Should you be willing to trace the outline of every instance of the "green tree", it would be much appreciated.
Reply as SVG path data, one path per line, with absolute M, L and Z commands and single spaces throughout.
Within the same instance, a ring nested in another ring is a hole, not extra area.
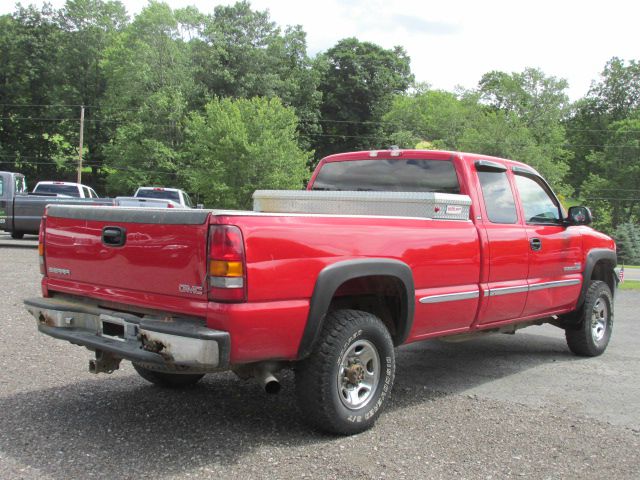
M 615 143 L 611 137 L 612 131 L 610 127 L 613 123 L 625 120 L 637 114 L 640 109 L 640 63 L 633 60 L 628 62 L 615 57 L 607 62 L 598 80 L 593 82 L 587 95 L 575 104 L 571 118 L 566 122 L 569 140 L 574 154 L 571 164 L 572 170 L 571 182 L 579 191 L 590 173 L 605 175 L 606 165 L 594 162 L 594 159 L 604 159 L 608 157 L 593 154 L 605 150 L 606 146 L 612 147 Z M 620 148 L 628 148 L 624 141 Z
M 410 60 L 403 48 L 398 47 L 388 50 L 369 42 L 361 42 L 353 37 L 339 41 L 333 48 L 316 58 L 316 68 L 321 74 L 319 89 L 324 97 L 321 108 L 323 134 L 315 145 L 317 153 L 322 156 L 340 151 L 381 147 L 380 122 L 383 116 L 391 107 L 395 94 L 405 92 L 414 80 L 410 68 Z
M 214 14 L 202 18 L 201 35 L 192 42 L 191 49 L 192 62 L 195 69 L 195 80 L 210 97 L 251 98 L 256 96 L 280 98 L 285 105 L 293 107 L 300 121 L 299 128 L 308 147 L 312 135 L 319 132 L 319 108 L 321 96 L 318 91 L 319 75 L 307 54 L 306 35 L 300 26 L 288 27 L 283 32 L 270 19 L 268 11 L 253 11 L 247 1 L 228 6 L 216 6 Z
M 553 125 L 552 114 L 548 113 L 545 120 L 540 113 L 537 123 L 529 118 L 534 107 L 527 108 L 518 98 L 529 98 L 522 86 L 517 89 L 512 82 L 506 82 L 505 78 L 514 78 L 493 73 L 510 86 L 507 88 L 492 87 L 495 97 L 488 98 L 485 93 L 469 91 L 458 94 L 424 88 L 410 95 L 400 95 L 395 98 L 392 108 L 383 118 L 388 137 L 412 147 L 419 141 L 428 141 L 434 148 L 467 151 L 508 158 L 524 162 L 539 170 L 558 192 L 568 196 L 572 189 L 563 181 L 568 171 L 568 165 L 563 159 L 566 153 L 558 139 L 553 149 L 553 134 L 562 139 L 562 132 L 558 131 L 554 134 L 551 127 L 544 127 L 540 124 Z M 519 96 L 506 100 L 513 89 L 519 91 Z M 555 112 L 555 118 L 559 118 L 559 114 Z
M 301 189 L 309 174 L 306 166 L 312 154 L 300 149 L 298 145 L 297 118 L 293 109 L 283 106 L 279 99 L 258 98 L 233 100 L 215 98 L 206 105 L 204 114 L 194 112 L 189 118 L 181 172 L 189 189 L 210 207 L 223 208 L 251 208 L 253 192 L 257 189 Z
M 613 236 L 616 242 L 618 258 L 619 263 L 625 263 L 635 265 L 640 264 L 640 224 L 627 222 L 629 223 L 620 223 L 613 232 Z
M 569 101 L 566 91 L 568 84 L 566 80 L 546 75 L 539 69 L 527 68 L 521 72 L 508 73 L 497 71 L 488 72 L 481 78 L 477 91 L 481 102 L 497 112 L 503 112 L 507 127 L 514 129 L 505 139 L 505 151 L 512 158 L 526 162 L 539 170 L 557 187 L 561 188 L 567 193 L 571 193 L 571 188 L 564 184 L 564 178 L 569 169 L 569 162 L 573 154 L 566 146 L 567 140 L 562 121 L 567 117 L 569 110 Z M 520 148 L 513 148 L 518 141 L 522 142 Z
M 184 123 L 187 113 L 185 100 L 180 91 L 169 86 L 147 95 L 143 105 L 120 126 L 116 130 L 112 141 L 105 148 L 105 153 L 108 160 L 107 173 L 107 187 L 110 194 L 131 195 L 139 185 L 182 187 L 178 174 L 179 168 L 178 162 L 184 136 Z
M 66 4 L 58 13 L 57 18 L 62 34 L 61 44 L 58 48 L 60 55 L 59 61 L 64 67 L 63 91 L 60 101 L 65 104 L 90 106 L 85 109 L 84 144 L 91 146 L 102 146 L 108 142 L 111 133 L 107 125 L 102 123 L 100 109 L 106 89 L 106 78 L 103 69 L 105 53 L 113 44 L 119 34 L 128 25 L 128 18 L 123 4 L 118 1 L 88 0 L 67 0 Z M 103 148 L 83 148 L 83 164 L 92 167 L 94 175 L 88 180 L 83 176 L 83 182 L 96 184 L 102 180 L 96 176 L 104 161 Z M 69 116 L 74 117 L 73 128 L 65 141 L 77 143 L 79 127 L 78 122 L 78 108 Z
M 18 6 L 14 14 L 0 16 L 0 142 L 1 148 L 0 169 L 24 172 L 32 181 L 55 178 L 56 166 L 50 159 L 50 154 L 57 149 L 44 137 L 57 134 L 66 136 L 78 124 L 59 119 L 73 116 L 72 110 L 67 108 L 52 108 L 48 106 L 60 104 L 61 93 L 64 89 L 64 68 L 59 59 L 59 46 L 62 40 L 62 34 L 56 22 L 56 11 L 46 4 L 39 10 L 32 6 L 26 7 Z
M 407 95 L 396 95 L 394 99 L 390 110 L 384 115 L 382 120 L 388 136 L 392 139 L 394 144 L 407 148 L 414 148 L 419 141 L 429 141 L 434 147 L 453 150 L 459 148 L 460 140 L 475 115 L 480 113 L 477 102 L 460 100 L 456 94 L 440 90 L 421 89 L 420 91 Z
M 144 184 L 177 186 L 177 160 L 184 137 L 184 121 L 197 93 L 193 80 L 187 47 L 181 37 L 180 25 L 174 12 L 165 3 L 151 2 L 124 31 L 107 51 L 103 65 L 107 81 L 107 87 L 102 111 L 109 125 L 115 126 L 111 134 L 112 140 L 104 149 L 109 175 L 106 183 L 110 194 L 131 194 L 134 187 Z
M 594 210 L 596 214 L 601 215 L 608 211 L 610 223 L 600 226 L 609 232 L 618 225 L 640 217 L 640 111 L 634 117 L 612 123 L 607 130 L 608 142 L 601 151 L 593 151 L 587 158 L 585 162 L 588 170 L 592 172 L 585 182 L 581 186 L 581 194 L 587 203 L 594 202 Z M 596 177 L 600 180 L 595 187 L 590 179 Z

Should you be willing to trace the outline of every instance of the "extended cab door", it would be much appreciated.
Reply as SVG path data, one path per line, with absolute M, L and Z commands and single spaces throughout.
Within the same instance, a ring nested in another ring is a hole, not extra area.
M 476 323 L 483 324 L 506 321 L 520 317 L 525 306 L 528 288 L 527 279 L 529 260 L 529 244 L 525 228 L 519 217 L 514 194 L 507 169 L 502 163 L 481 160 L 474 163 L 482 196 L 481 206 L 483 214 L 481 219 L 476 219 L 480 229 L 484 230 L 485 239 L 483 243 L 483 278 L 481 283 L 483 291 L 483 303 Z
M 514 166 L 512 168 L 520 202 L 520 207 L 526 226 L 526 232 L 529 245 L 529 271 L 528 276 L 529 292 L 522 317 L 556 312 L 572 306 L 578 297 L 581 287 L 583 266 L 581 262 L 581 238 L 578 228 L 564 226 L 563 221 L 563 213 L 559 202 L 545 181 L 534 172 L 525 168 Z

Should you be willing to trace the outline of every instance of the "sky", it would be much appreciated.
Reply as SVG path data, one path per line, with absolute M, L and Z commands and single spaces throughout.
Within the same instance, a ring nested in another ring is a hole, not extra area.
M 592 81 L 597 80 L 607 61 L 614 56 L 627 60 L 640 60 L 640 2 L 629 0 L 586 1 L 550 0 L 484 0 L 480 1 L 458 0 L 437 1 L 425 0 L 252 0 L 253 10 L 269 10 L 271 19 L 283 28 L 288 25 L 301 25 L 306 33 L 309 54 L 313 55 L 330 48 L 343 38 L 353 37 L 389 48 L 398 45 L 404 47 L 411 59 L 411 67 L 417 81 L 428 83 L 434 88 L 452 91 L 458 86 L 469 88 L 475 87 L 483 74 L 491 71 L 520 72 L 529 67 L 540 68 L 546 75 L 566 79 L 569 83 L 568 95 L 574 101 L 586 94 Z M 193 5 L 203 12 L 212 12 L 217 4 L 232 4 L 236 1 L 196 0 L 167 0 L 170 7 L 177 8 Z M 131 16 L 147 5 L 147 0 L 122 0 Z M 10 0 L 0 0 L 0 14 L 13 12 L 15 3 Z M 23 0 L 23 4 L 42 5 L 42 1 Z M 49 0 L 56 7 L 62 6 L 65 0 Z

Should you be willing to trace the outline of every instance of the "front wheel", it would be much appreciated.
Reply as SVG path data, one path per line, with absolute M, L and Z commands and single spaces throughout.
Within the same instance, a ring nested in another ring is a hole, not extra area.
M 613 321 L 613 301 L 610 287 L 603 281 L 591 281 L 585 297 L 585 302 L 579 314 L 579 321 L 577 325 L 566 328 L 565 335 L 569 349 L 576 355 L 592 357 L 600 355 L 606 350 L 612 333 Z
M 15 232 L 15 231 L 11 233 L 12 240 L 13 239 L 18 239 L 16 240 L 23 239 L 24 235 L 24 233 L 22 232 Z
M 183 388 L 196 384 L 205 374 L 180 374 L 161 372 L 146 368 L 137 363 L 133 363 L 133 366 L 137 373 L 144 379 L 156 385 L 167 388 Z
M 370 428 L 378 417 L 390 394 L 395 376 L 395 359 L 392 339 L 383 322 L 371 313 L 353 310 L 337 310 L 328 315 L 319 340 L 311 355 L 296 367 L 296 394 L 299 408 L 306 421 L 320 430 L 337 434 L 355 434 Z

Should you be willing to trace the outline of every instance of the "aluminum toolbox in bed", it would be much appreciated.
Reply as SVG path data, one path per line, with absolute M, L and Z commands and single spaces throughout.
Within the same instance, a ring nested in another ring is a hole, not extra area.
M 392 192 L 370 191 L 299 191 L 277 190 L 258 190 L 253 194 L 254 206 L 254 211 L 268 213 L 326 214 L 337 215 L 368 215 L 424 218 L 450 220 L 469 220 L 469 215 L 471 200 L 468 195 L 449 194 L 429 192 Z

